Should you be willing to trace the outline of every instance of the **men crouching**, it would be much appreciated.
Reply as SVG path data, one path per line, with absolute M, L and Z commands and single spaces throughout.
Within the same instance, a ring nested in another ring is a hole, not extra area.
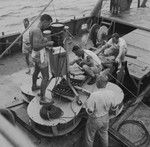
M 72 65 L 75 63 L 77 63 L 88 76 L 90 76 L 91 80 L 87 83 L 90 85 L 94 84 L 96 80 L 96 74 L 99 74 L 102 69 L 101 62 L 97 55 L 93 52 L 89 50 L 83 50 L 78 46 L 77 45 L 73 47 L 72 51 L 77 57 L 77 59 L 76 59 L 69 64 Z
M 45 48 L 46 46 L 50 46 L 50 48 L 53 44 L 53 41 L 48 41 L 47 38 L 44 38 L 42 33 L 42 29 L 43 30 L 49 27 L 49 26 L 52 21 L 51 15 L 43 14 L 40 19 L 40 21 L 37 27 L 33 29 L 30 33 L 30 40 L 32 48 L 32 56 L 31 54 L 34 64 L 34 70 L 32 78 L 32 91 L 34 91 L 40 89 L 40 95 L 39 93 L 40 99 L 40 104 L 45 104 L 52 103 L 45 97 L 45 93 L 47 86 L 49 78 L 49 74 L 48 61 L 46 57 L 46 53 Z M 41 86 L 37 86 L 37 82 L 38 76 L 41 71 L 42 77 L 42 79 Z

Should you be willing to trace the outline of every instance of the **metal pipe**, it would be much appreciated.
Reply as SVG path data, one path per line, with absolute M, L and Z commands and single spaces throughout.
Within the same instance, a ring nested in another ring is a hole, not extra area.
M 33 21 L 24 31 L 20 34 L 8 48 L 0 55 L 0 60 L 4 55 L 4 54 L 8 52 L 9 49 L 10 51 L 10 49 L 22 36 L 35 22 L 47 8 L 52 2 L 54 0 L 51 0 L 46 6 L 45 8 L 44 6 L 44 8 L 40 13 Z

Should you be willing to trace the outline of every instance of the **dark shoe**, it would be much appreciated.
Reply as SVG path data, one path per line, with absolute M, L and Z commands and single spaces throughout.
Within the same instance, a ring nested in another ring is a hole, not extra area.
M 29 76 L 31 72 L 30 67 L 26 72 L 26 74 L 29 74 Z
M 39 103 L 41 104 L 39 105 L 50 105 L 54 104 L 54 101 L 49 99 L 45 97 L 43 98 L 41 98 Z
M 32 91 L 35 91 L 40 89 L 42 87 L 38 86 L 32 86 Z
M 91 80 L 86 84 L 90 85 L 94 84 L 96 81 L 96 77 L 92 77 Z

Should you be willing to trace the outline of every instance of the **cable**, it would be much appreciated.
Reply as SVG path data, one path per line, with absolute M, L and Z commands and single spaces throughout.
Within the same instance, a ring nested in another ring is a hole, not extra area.
M 52 4 L 53 8 L 56 20 L 57 20 L 57 17 L 55 7 L 53 2 Z

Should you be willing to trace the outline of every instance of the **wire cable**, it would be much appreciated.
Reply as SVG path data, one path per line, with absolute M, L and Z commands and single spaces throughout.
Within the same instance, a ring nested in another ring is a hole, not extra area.
M 57 19 L 57 17 L 56 10 L 53 2 L 52 4 L 55 17 L 56 21 Z

